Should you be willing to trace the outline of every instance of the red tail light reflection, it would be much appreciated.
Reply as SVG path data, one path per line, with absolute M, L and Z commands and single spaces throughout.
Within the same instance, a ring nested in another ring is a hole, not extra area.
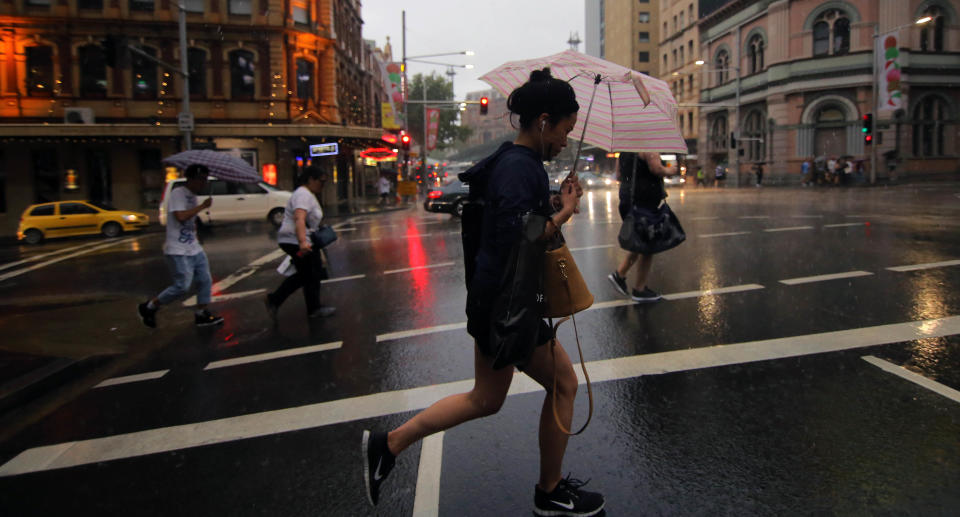
M 435 199 L 440 198 L 443 194 L 443 192 L 438 190 L 434 190 L 429 192 L 427 197 L 431 199 Z

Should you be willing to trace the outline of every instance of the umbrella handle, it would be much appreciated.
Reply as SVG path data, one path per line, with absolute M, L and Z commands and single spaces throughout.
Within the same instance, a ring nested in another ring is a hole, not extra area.
M 590 103 L 588 107 L 588 111 L 583 123 L 583 127 L 573 166 L 570 173 L 568 174 L 567 179 L 573 178 L 576 174 L 577 167 L 585 136 L 585 134 L 592 110 L 597 89 L 602 79 L 601 75 L 597 74 L 594 79 L 594 88 L 591 96 Z

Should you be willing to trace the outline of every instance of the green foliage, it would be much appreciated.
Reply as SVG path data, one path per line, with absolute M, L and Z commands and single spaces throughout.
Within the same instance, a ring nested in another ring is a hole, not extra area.
M 419 101 L 424 99 L 424 82 L 426 82 L 426 100 L 454 100 L 454 95 L 452 82 L 433 71 L 430 75 L 416 74 L 410 81 L 410 101 Z M 438 133 L 438 149 L 443 149 L 453 146 L 469 137 L 472 131 L 470 128 L 461 127 L 457 122 L 459 113 L 455 104 L 445 104 L 438 106 L 440 113 L 440 123 Z M 408 109 L 409 125 L 410 133 L 418 147 L 424 138 L 424 106 L 420 104 L 409 104 Z

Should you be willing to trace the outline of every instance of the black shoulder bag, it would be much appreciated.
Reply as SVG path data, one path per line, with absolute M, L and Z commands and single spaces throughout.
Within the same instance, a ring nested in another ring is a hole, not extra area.
M 685 241 L 686 235 L 678 219 L 664 199 L 656 209 L 651 209 L 639 206 L 635 204 L 636 180 L 636 163 L 635 161 L 631 183 L 631 196 L 630 211 L 623 221 L 621 229 L 618 235 L 618 241 L 622 249 L 647 255 L 659 253 L 673 248 Z

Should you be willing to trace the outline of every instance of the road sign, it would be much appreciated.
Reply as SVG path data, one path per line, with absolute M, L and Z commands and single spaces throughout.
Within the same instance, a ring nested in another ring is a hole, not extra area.
M 338 143 L 326 143 L 324 144 L 314 144 L 309 147 L 310 156 L 313 157 L 321 156 L 334 155 L 338 154 Z
M 179 113 L 177 118 L 178 122 L 178 127 L 180 131 L 189 132 L 194 131 L 194 118 L 192 113 Z
M 417 187 L 417 183 L 413 181 L 400 181 L 398 183 L 397 194 L 404 196 L 412 196 L 417 195 L 418 190 Z

